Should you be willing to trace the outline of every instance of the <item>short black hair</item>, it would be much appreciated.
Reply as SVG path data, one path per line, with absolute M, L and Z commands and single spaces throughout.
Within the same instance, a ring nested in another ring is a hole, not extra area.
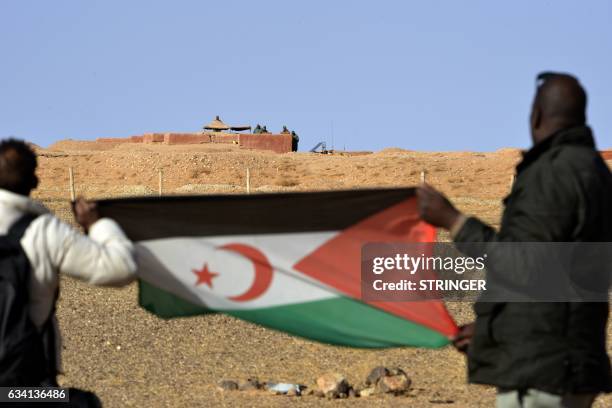
M 15 193 L 27 195 L 32 189 L 36 187 L 37 181 L 35 174 L 37 163 L 37 158 L 35 153 L 29 145 L 25 141 L 9 138 L 11 139 L 0 140 L 0 189 L 4 189 Z

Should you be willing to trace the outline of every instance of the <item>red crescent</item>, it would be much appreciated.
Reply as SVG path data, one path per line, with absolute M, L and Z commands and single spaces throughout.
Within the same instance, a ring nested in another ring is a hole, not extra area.
M 227 298 L 236 302 L 245 302 L 257 298 L 267 291 L 272 281 L 273 270 L 268 260 L 264 254 L 254 247 L 242 244 L 228 244 L 219 248 L 239 253 L 248 259 L 253 263 L 255 271 L 255 278 L 250 288 L 243 294 Z

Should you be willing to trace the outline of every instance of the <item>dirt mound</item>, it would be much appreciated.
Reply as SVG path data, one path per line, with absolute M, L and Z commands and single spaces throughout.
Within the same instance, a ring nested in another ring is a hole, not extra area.
M 123 142 L 105 142 L 87 141 L 83 141 L 68 139 L 66 140 L 59 141 L 49 146 L 48 150 L 55 151 L 94 151 L 107 150 L 111 149 L 115 146 Z
M 390 147 L 392 148 L 386 148 L 376 153 L 382 155 L 386 154 L 403 153 L 407 153 L 414 152 L 413 150 L 409 150 L 395 147 Z

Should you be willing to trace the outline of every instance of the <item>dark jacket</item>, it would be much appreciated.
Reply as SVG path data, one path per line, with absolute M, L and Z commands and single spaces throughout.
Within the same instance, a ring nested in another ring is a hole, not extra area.
M 611 391 L 612 387 L 609 358 L 606 353 L 608 303 L 496 303 L 476 302 L 474 308 L 477 316 L 474 336 L 468 352 L 469 382 L 493 385 L 505 389 L 535 388 L 556 394 Z M 595 148 L 591 131 L 587 126 L 580 126 L 558 132 L 532 148 L 517 166 L 517 178 L 510 194 L 504 201 L 505 207 L 499 233 L 476 218 L 469 218 L 454 239 L 458 247 L 467 242 L 612 242 L 612 174 Z

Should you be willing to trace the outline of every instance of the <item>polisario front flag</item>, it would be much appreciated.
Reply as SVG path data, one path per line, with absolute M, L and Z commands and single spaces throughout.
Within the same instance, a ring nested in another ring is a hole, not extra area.
M 364 302 L 360 300 L 361 249 L 364 244 L 372 242 L 406 243 L 435 241 L 435 228 L 419 220 L 414 189 L 373 189 L 368 190 L 240 195 L 178 196 L 114 199 L 97 201 L 101 215 L 115 219 L 136 243 L 139 271 L 139 303 L 148 311 L 165 318 L 220 312 L 288 333 L 331 344 L 372 348 L 405 346 L 440 347 L 447 344 L 458 329 L 441 301 L 384 302 Z

